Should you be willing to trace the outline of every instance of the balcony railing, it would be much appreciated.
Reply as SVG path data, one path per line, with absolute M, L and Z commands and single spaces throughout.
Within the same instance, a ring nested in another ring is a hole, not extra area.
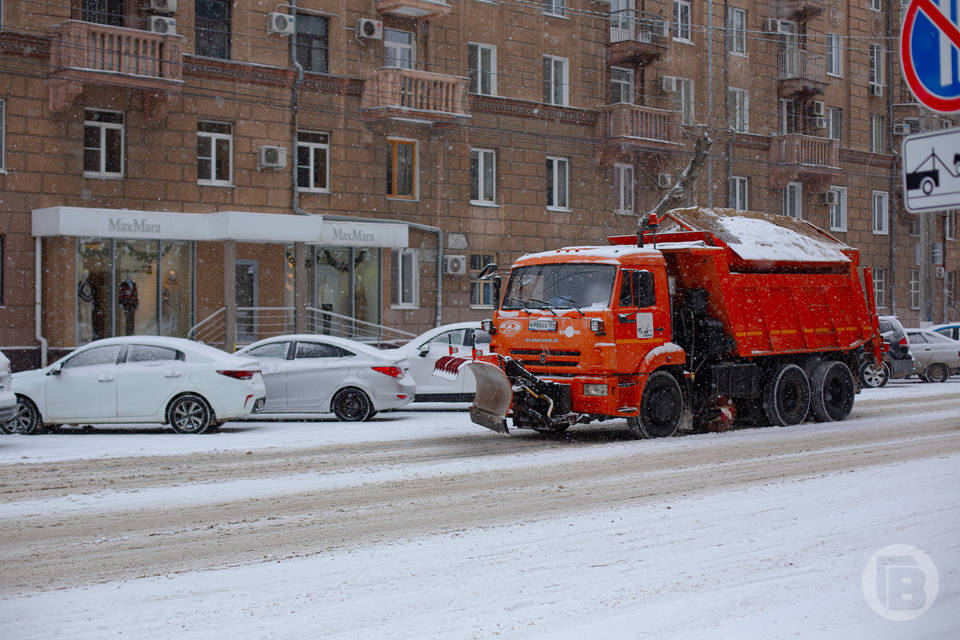
M 802 167 L 810 167 L 839 168 L 839 145 L 837 140 L 801 134 L 785 134 L 774 139 L 773 143 L 775 163 L 783 165 L 798 165 Z
M 599 136 L 603 138 L 629 138 L 673 144 L 679 144 L 679 112 L 659 109 L 644 106 L 625 104 L 602 106 L 599 121 Z
M 426 19 L 441 16 L 450 12 L 452 7 L 442 0 L 377 0 L 376 5 L 378 12 L 420 19 Z
M 50 61 L 50 107 L 55 112 L 66 109 L 85 84 L 115 85 L 150 91 L 154 104 L 159 95 L 168 96 L 179 93 L 182 82 L 182 58 L 183 36 L 165 35 L 134 29 L 77 21 L 67 21 L 57 27 L 52 38 Z
M 795 20 L 808 20 L 818 15 L 824 11 L 826 3 L 825 0 L 786 0 L 782 6 L 782 10 L 788 15 Z
M 821 93 L 827 84 L 825 55 L 813 53 L 807 50 L 798 48 L 790 48 L 780 53 L 779 70 L 779 84 L 781 94 L 805 91 L 815 93 Z
M 466 102 L 468 78 L 415 70 L 390 67 L 380 69 L 368 76 L 365 82 L 361 105 L 363 109 L 372 115 L 395 118 L 406 118 L 429 121 L 455 121 L 469 116 Z
M 660 17 L 637 10 L 627 9 L 610 12 L 610 25 L 608 62 L 614 64 L 627 61 L 645 64 L 653 60 L 666 50 L 670 42 L 669 23 Z

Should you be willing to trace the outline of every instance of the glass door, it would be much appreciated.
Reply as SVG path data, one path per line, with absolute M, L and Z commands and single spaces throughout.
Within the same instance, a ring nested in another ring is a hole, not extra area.
M 256 260 L 237 260 L 235 265 L 236 281 L 235 301 L 237 306 L 237 343 L 248 343 L 257 340 L 257 323 L 256 310 L 258 295 L 257 287 L 258 283 L 258 269 Z

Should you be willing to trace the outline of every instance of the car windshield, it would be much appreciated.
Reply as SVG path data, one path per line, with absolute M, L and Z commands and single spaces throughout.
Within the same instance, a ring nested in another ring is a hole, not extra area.
M 609 306 L 617 269 L 616 265 L 571 263 L 535 265 L 516 268 L 511 273 L 502 304 L 502 309 L 575 308 L 582 308 L 594 305 Z

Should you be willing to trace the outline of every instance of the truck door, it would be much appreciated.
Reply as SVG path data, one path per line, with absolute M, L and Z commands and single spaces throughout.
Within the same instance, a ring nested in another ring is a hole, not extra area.
M 646 270 L 624 269 L 622 273 L 620 290 L 618 295 L 614 321 L 614 338 L 619 346 L 634 345 L 626 350 L 618 349 L 618 353 L 635 353 L 636 366 L 648 351 L 664 343 L 664 330 L 662 319 L 656 304 L 656 290 L 653 273 Z

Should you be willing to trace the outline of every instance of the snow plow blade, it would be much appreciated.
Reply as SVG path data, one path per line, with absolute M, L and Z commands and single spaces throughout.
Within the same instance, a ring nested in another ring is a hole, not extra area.
M 469 410 L 472 421 L 480 425 L 504 434 L 508 433 L 506 418 L 506 413 L 512 403 L 512 387 L 507 377 L 499 367 L 482 361 L 468 362 L 467 367 L 474 375 L 476 382 L 476 390 L 473 403 Z

